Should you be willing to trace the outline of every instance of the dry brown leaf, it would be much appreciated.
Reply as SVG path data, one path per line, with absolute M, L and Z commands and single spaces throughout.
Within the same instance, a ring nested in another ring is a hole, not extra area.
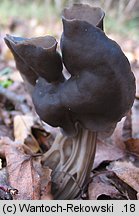
M 102 171 L 104 172 L 100 172 L 93 176 L 92 181 L 90 184 L 88 189 L 89 199 L 116 199 L 120 200 L 127 199 L 133 199 L 133 200 L 137 199 L 137 192 L 131 187 L 120 179 L 114 172 L 110 171 Z
M 33 165 L 33 157 L 24 153 L 24 145 L 22 145 L 16 142 L 12 142 L 11 140 L 7 139 L 6 139 L 2 141 L 5 142 L 5 152 L 7 164 L 7 168 L 9 176 L 9 182 L 12 187 L 17 189 L 19 192 L 19 194 L 15 196 L 15 199 L 39 199 L 40 197 L 40 177 L 38 173 L 35 169 Z
M 120 198 L 120 194 L 118 190 L 108 182 L 106 184 L 106 180 L 104 183 L 101 178 L 102 178 L 104 177 L 102 176 L 106 174 L 101 174 L 100 175 L 93 177 L 93 181 L 89 184 L 88 192 L 90 201 L 91 200 L 96 200 L 101 198 L 99 197 L 106 196 L 107 196 L 112 199 L 113 197 L 113 199 L 117 197 L 118 198 Z
M 132 138 L 128 139 L 126 142 L 125 140 L 126 147 L 129 152 L 135 153 L 139 155 L 139 139 L 135 139 Z
M 133 161 L 135 160 L 134 156 L 130 156 L 129 159 L 122 161 L 119 160 L 119 161 L 112 162 L 109 166 L 108 169 L 111 170 L 116 173 L 117 176 L 130 186 L 135 190 L 138 192 L 139 192 L 139 172 L 138 161 L 139 161 L 137 158 L 137 165 L 135 165 Z
M 19 193 L 14 196 L 14 199 L 22 200 L 29 199 L 40 199 L 42 194 L 41 190 L 43 190 L 43 196 L 48 199 L 51 198 L 50 195 L 51 194 L 50 189 L 51 189 L 49 185 L 51 178 L 51 170 L 48 169 L 50 168 L 43 168 L 40 161 L 40 158 L 33 156 L 27 147 L 27 146 L 18 142 L 14 142 L 7 138 L 3 138 L 0 142 L 3 143 L 7 164 L 7 168 L 9 179 L 9 183 L 12 187 L 17 189 Z
M 16 141 L 19 141 L 26 144 L 34 153 L 37 153 L 40 149 L 40 148 L 39 144 L 35 138 L 32 134 L 31 127 L 32 129 L 32 127 L 35 123 L 34 124 L 34 119 L 32 115 L 17 115 L 16 117 L 15 115 L 14 122 L 14 136 Z
M 124 156 L 125 154 L 125 145 L 122 139 L 122 129 L 124 121 L 124 117 L 121 122 L 118 123 L 116 128 L 114 132 L 111 137 L 110 137 L 106 139 L 102 139 L 98 138 L 97 142 L 96 153 L 93 168 L 95 168 L 101 164 L 102 162 L 107 161 L 111 161 L 116 160 Z
M 132 108 L 132 112 L 129 112 L 127 117 L 124 123 L 123 132 L 123 137 L 126 148 L 129 152 L 133 152 L 134 153 L 139 154 L 139 101 L 137 100 L 135 100 L 134 105 Z
M 50 169 L 49 168 L 49 167 L 42 166 L 42 164 L 40 167 L 41 162 L 41 158 L 36 159 L 38 160 L 34 160 L 34 166 L 37 171 L 38 171 L 40 178 L 40 186 L 41 184 L 40 192 L 41 200 L 52 200 L 53 198 L 52 194 L 51 193 L 51 174 L 52 170 Z
M 41 200 L 53 200 L 54 199 L 52 194 L 51 191 L 51 182 L 49 182 L 46 188 L 44 188 L 46 189 L 42 191 Z
M 43 168 L 41 174 L 41 200 L 52 200 L 53 198 L 51 191 L 51 174 L 52 170 L 51 170 L 47 167 L 45 168 Z
M 20 141 L 20 142 L 24 143 L 24 141 L 31 132 L 30 129 L 33 126 L 34 122 L 33 117 L 30 115 L 17 115 L 16 117 L 15 115 L 14 122 L 14 136 L 16 141 Z

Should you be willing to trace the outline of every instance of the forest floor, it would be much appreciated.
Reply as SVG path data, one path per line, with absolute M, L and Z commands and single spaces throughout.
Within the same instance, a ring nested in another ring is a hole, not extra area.
M 53 199 L 53 196 L 51 192 L 51 170 L 48 168 L 44 171 L 38 159 L 36 166 L 36 157 L 41 154 L 45 153 L 49 149 L 53 142 L 55 137 L 59 130 L 55 129 L 43 124 L 35 113 L 30 96 L 28 94 L 25 88 L 21 77 L 15 66 L 14 60 L 9 50 L 6 46 L 3 39 L 6 33 L 11 34 L 16 34 L 28 37 L 50 34 L 54 36 L 59 40 L 62 29 L 62 24 L 54 20 L 47 25 L 47 30 L 43 25 L 39 24 L 33 19 L 27 22 L 19 22 L 15 19 L 10 21 L 6 28 L 2 29 L 0 43 L 0 199 Z M 90 182 L 86 182 L 86 188 L 81 192 L 80 199 L 118 199 L 139 199 L 139 114 L 139 42 L 136 40 L 125 38 L 115 34 L 109 34 L 109 37 L 118 42 L 131 64 L 132 70 L 136 78 L 136 98 L 131 112 L 119 122 L 112 136 L 106 139 L 102 139 L 99 135 L 97 142 L 97 147 L 95 159 L 90 178 Z M 45 174 L 38 176 L 38 168 Z M 52 25 L 55 21 L 55 27 Z

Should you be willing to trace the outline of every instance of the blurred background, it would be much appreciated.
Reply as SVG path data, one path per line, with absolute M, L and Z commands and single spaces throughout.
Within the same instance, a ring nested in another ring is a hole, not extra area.
M 135 69 L 139 64 L 139 5 L 139 0 L 0 0 L 0 61 L 1 59 L 0 68 L 0 79 L 5 72 L 13 70 L 14 62 L 11 62 L 12 56 L 4 43 L 3 38 L 6 34 L 10 34 L 19 36 L 32 37 L 46 35 L 51 35 L 55 37 L 59 41 L 62 32 L 61 13 L 62 9 L 71 5 L 74 3 L 85 3 L 89 4 L 93 6 L 98 6 L 103 8 L 105 12 L 105 18 L 104 22 L 105 30 L 106 34 L 111 38 L 117 41 L 121 46 L 123 50 L 126 54 L 130 62 Z M 10 64 L 10 69 L 5 66 L 5 62 L 9 66 Z
M 0 38 L 1 40 L 6 33 L 21 36 L 31 37 L 45 35 L 47 34 L 55 36 L 59 40 L 62 30 L 61 16 L 61 12 L 64 7 L 69 6 L 74 3 L 87 3 L 93 6 L 98 6 L 103 8 L 106 14 L 104 23 L 105 27 L 105 32 L 111 37 L 119 42 L 122 46 L 125 51 L 132 51 L 132 53 L 128 54 L 129 60 L 133 60 L 133 53 L 137 53 L 139 52 L 137 48 L 139 39 L 139 0 L 77 0 L 0 0 Z M 0 49 L 2 49 L 3 44 L 2 40 L 0 42 Z
M 104 26 L 106 34 L 111 38 L 117 41 L 127 56 L 130 62 L 134 72 L 136 74 L 138 70 L 139 64 L 139 0 L 0 0 L 0 83 L 3 83 L 4 75 L 14 76 L 14 72 L 16 71 L 12 55 L 4 43 L 3 38 L 6 34 L 10 34 L 24 37 L 31 37 L 47 35 L 51 35 L 55 37 L 59 41 L 62 31 L 61 12 L 64 7 L 68 7 L 74 3 L 85 3 L 89 4 L 93 6 L 97 6 L 102 7 L 105 12 Z M 20 77 L 18 74 L 18 78 Z
M 139 36 L 139 1 L 137 0 L 76 0 L 0 0 L 0 34 L 1 40 L 6 33 L 23 36 L 30 37 L 44 35 L 49 34 L 54 36 L 59 39 L 62 29 L 61 20 L 60 18 L 62 9 L 67 6 L 69 6 L 74 3 L 87 3 L 93 6 L 98 6 L 103 8 L 106 14 L 105 19 L 105 31 L 107 34 L 117 36 L 117 41 L 120 37 L 120 39 L 124 39 L 124 41 L 129 39 L 138 42 Z
M 60 17 L 61 11 L 64 7 L 69 6 L 74 3 L 86 3 L 90 4 L 94 6 L 99 6 L 103 8 L 106 13 L 105 24 L 105 28 L 107 32 L 111 33 L 115 33 L 119 34 L 124 37 L 129 37 L 136 40 L 139 36 L 139 1 L 137 0 L 77 0 L 0 0 L 0 26 L 2 32 L 5 28 L 7 32 L 9 31 L 16 32 L 17 34 L 32 35 L 48 34 L 48 33 L 57 35 L 59 29 L 58 25 L 61 25 L 60 21 Z

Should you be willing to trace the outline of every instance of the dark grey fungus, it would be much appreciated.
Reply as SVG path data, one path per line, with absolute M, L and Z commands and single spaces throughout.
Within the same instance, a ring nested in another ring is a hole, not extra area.
M 52 147 L 45 156 L 44 163 L 53 169 L 52 179 L 58 185 L 58 189 L 54 198 L 63 199 L 71 199 L 76 197 L 84 183 L 89 177 L 92 166 L 95 153 L 96 139 L 96 133 L 101 132 L 110 135 L 113 131 L 117 123 L 131 108 L 133 104 L 135 95 L 135 79 L 128 60 L 117 43 L 106 36 L 103 27 L 104 13 L 101 8 L 90 7 L 90 5 L 76 4 L 71 7 L 64 9 L 62 15 L 63 31 L 60 42 L 62 57 L 57 50 L 57 42 L 54 37 L 48 36 L 28 39 L 24 38 L 15 37 L 7 35 L 4 40 L 13 54 L 16 62 L 17 67 L 21 74 L 30 92 L 37 113 L 43 121 L 54 127 L 60 127 L 64 133 L 57 138 Z M 66 79 L 63 74 L 63 66 L 70 75 L 70 78 Z

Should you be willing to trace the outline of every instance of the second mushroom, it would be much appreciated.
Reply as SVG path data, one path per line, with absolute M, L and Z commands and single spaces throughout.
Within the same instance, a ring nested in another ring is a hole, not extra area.
M 82 189 L 89 178 L 92 167 L 95 154 L 97 133 L 100 132 L 106 135 L 110 135 L 113 131 L 117 123 L 130 109 L 133 103 L 135 95 L 135 80 L 128 60 L 117 43 L 107 37 L 103 31 L 103 25 L 104 13 L 101 8 L 90 7 L 90 5 L 76 4 L 71 7 L 64 9 L 62 16 L 63 28 L 60 44 L 62 56 L 57 52 L 57 42 L 52 36 L 48 36 L 28 39 L 24 38 L 15 37 L 7 35 L 4 40 L 13 54 L 16 62 L 16 65 L 22 76 L 32 98 L 37 113 L 43 121 L 54 127 L 61 127 L 61 133 L 57 134 L 56 138 L 51 148 L 43 156 L 42 161 L 44 166 L 48 166 L 53 170 L 52 175 L 52 179 L 55 199 L 73 199 L 79 195 Z M 65 71 L 71 75 L 67 80 L 63 74 L 63 63 Z

